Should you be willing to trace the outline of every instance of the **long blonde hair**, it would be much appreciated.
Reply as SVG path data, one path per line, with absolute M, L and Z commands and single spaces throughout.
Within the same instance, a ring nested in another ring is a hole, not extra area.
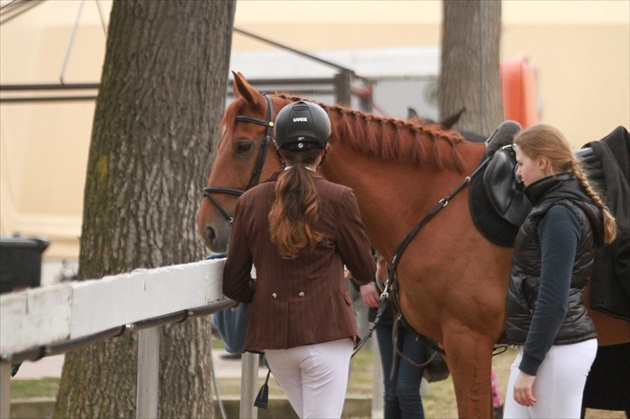
M 292 167 L 284 171 L 279 175 L 275 189 L 276 197 L 268 216 L 271 241 L 277 245 L 281 257 L 285 259 L 294 259 L 302 249 L 307 247 L 312 250 L 318 242 L 322 241 L 324 237 L 316 229 L 317 225 L 319 202 L 319 196 L 316 190 L 311 171 L 304 166 L 313 163 L 321 152 L 320 148 L 306 151 L 294 152 L 287 150 L 279 150 L 281 155 Z
M 564 136 L 557 128 L 544 124 L 538 124 L 521 131 L 515 138 L 514 142 L 525 155 L 532 159 L 542 157 L 548 160 L 552 173 L 571 173 L 581 183 L 587 194 L 602 212 L 604 221 L 604 243 L 609 244 L 615 240 L 617 229 L 615 218 L 606 208 L 600 196 L 590 184 L 586 175 L 583 170 L 580 162 L 572 151 L 570 145 Z

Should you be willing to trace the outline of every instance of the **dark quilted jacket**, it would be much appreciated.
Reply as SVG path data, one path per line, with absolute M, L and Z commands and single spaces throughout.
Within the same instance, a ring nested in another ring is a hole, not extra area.
M 531 185 L 526 191 L 534 206 L 520 229 L 515 242 L 511 271 L 511 278 L 506 301 L 506 333 L 509 344 L 524 345 L 530 327 L 540 284 L 541 266 L 541 257 L 538 236 L 538 226 L 540 221 L 553 205 L 563 205 L 570 209 L 580 224 L 581 236 L 576 253 L 569 293 L 567 313 L 553 345 L 576 343 L 596 337 L 594 326 L 583 303 L 582 294 L 592 272 L 595 249 L 595 244 L 600 245 L 603 234 L 603 221 L 599 209 L 583 191 L 579 182 L 569 174 L 563 174 L 543 179 Z

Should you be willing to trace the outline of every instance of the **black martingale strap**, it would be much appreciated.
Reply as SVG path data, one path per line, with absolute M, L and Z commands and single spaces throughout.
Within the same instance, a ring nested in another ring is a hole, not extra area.
M 398 284 L 395 279 L 395 275 L 400 258 L 407 247 L 421 228 L 425 225 L 442 209 L 448 205 L 449 201 L 467 185 L 469 184 L 473 177 L 479 173 L 483 167 L 487 165 L 491 158 L 486 158 L 475 170 L 472 174 L 468 176 L 450 193 L 438 202 L 436 206 L 411 230 L 403 241 L 399 245 L 394 255 L 388 271 L 388 278 L 383 293 L 387 293 L 391 298 L 393 305 L 397 312 L 398 319 L 406 328 L 415 332 L 418 334 L 418 339 L 425 345 L 438 352 L 445 354 L 445 351 L 441 348 L 432 340 L 427 337 L 416 332 L 413 328 L 403 316 L 398 295 Z

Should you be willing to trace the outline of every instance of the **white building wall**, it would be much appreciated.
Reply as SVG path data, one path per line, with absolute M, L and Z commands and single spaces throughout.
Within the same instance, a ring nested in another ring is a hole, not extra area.
M 524 51 L 538 67 L 543 121 L 560 127 L 576 147 L 602 137 L 618 125 L 630 126 L 630 1 L 563 1 L 529 2 L 504 0 L 503 7 L 502 59 Z M 0 104 L 0 234 L 45 235 L 52 242 L 44 258 L 77 258 L 85 175 L 94 109 L 94 102 L 36 104 Z M 394 58 L 383 55 L 408 48 L 412 51 L 427 49 L 435 52 L 440 43 L 441 1 L 248 1 L 238 0 L 235 26 L 308 52 L 324 51 L 336 59 L 345 60 L 363 77 L 378 76 L 385 64 L 394 64 Z M 108 22 L 111 1 L 54 0 L 45 2 L 17 18 L 0 25 L 0 84 L 58 83 L 79 7 L 84 4 L 63 78 L 66 83 L 98 83 L 104 55 L 106 38 L 100 16 Z M 392 116 L 403 117 L 407 106 L 416 105 L 420 114 L 431 117 L 432 106 L 425 108 L 409 101 L 425 97 L 424 86 L 402 88 L 405 92 L 417 89 L 408 99 L 394 84 L 403 79 L 413 83 L 435 74 L 436 60 L 419 63 L 430 68 L 415 74 L 416 51 L 391 67 L 399 73 L 381 79 L 376 83 L 375 103 Z M 235 58 L 245 51 L 277 52 L 274 48 L 239 34 L 234 34 L 232 70 L 242 71 L 247 78 L 270 73 L 261 66 L 249 69 Z M 365 63 L 353 62 L 352 51 L 369 51 L 381 53 Z M 303 75 L 317 68 L 315 64 L 304 61 L 294 72 Z M 10 0 L 0 0 L 0 6 L 6 6 Z

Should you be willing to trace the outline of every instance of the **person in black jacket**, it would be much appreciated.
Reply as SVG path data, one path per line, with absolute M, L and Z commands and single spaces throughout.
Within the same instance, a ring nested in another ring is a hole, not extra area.
M 518 134 L 514 141 L 518 168 L 516 174 L 522 179 L 526 194 L 534 206 L 516 236 L 506 303 L 506 333 L 508 342 L 519 346 L 519 352 L 512 367 L 508 384 L 504 418 L 580 418 L 581 402 L 585 381 L 597 351 L 597 335 L 582 298 L 582 293 L 592 272 L 595 247 L 614 240 L 616 233 L 615 219 L 604 206 L 599 196 L 590 185 L 563 134 L 557 129 L 548 125 L 540 124 L 528 128 Z

